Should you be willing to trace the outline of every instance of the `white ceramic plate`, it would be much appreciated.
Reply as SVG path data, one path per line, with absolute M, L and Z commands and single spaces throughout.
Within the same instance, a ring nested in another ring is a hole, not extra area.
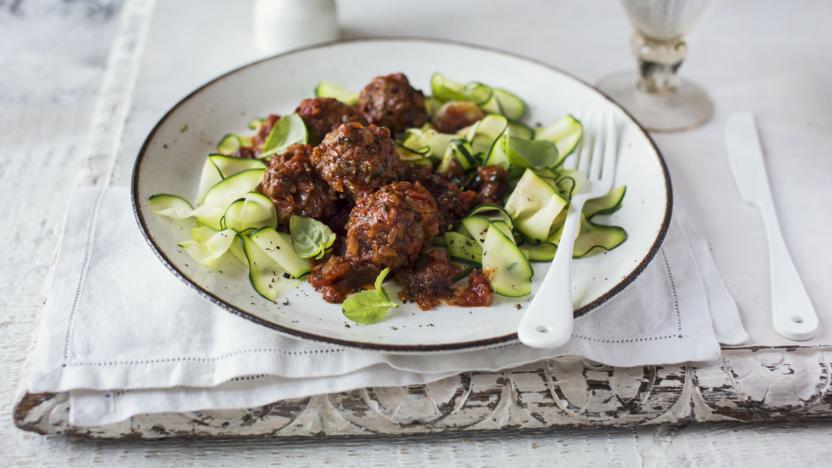
M 429 78 L 435 70 L 462 81 L 476 80 L 511 90 L 529 102 L 528 122 L 546 123 L 566 113 L 589 111 L 612 111 L 624 125 L 616 184 L 629 185 L 622 208 L 606 221 L 626 228 L 630 238 L 614 251 L 573 262 L 574 295 L 578 315 L 587 313 L 623 290 L 654 257 L 666 233 L 671 211 L 671 185 L 664 161 L 650 138 L 631 117 L 595 89 L 560 71 L 528 59 L 493 50 L 454 43 L 415 39 L 385 39 L 338 42 L 304 49 L 273 57 L 233 70 L 205 84 L 176 104 L 150 132 L 136 160 L 132 182 L 133 203 L 139 225 L 156 255 L 174 274 L 209 300 L 238 315 L 287 334 L 356 347 L 399 352 L 434 352 L 478 347 L 515 340 L 522 309 L 531 297 L 514 299 L 497 297 L 489 308 L 440 307 L 424 313 L 411 303 L 394 309 L 387 320 L 371 326 L 357 326 L 345 320 L 338 305 L 325 303 L 307 283 L 286 292 L 276 305 L 260 297 L 249 284 L 244 268 L 232 259 L 217 272 L 198 267 L 176 244 L 189 237 L 188 229 L 155 216 L 148 210 L 147 198 L 154 193 L 175 193 L 193 200 L 204 159 L 222 135 L 230 131 L 244 131 L 247 121 L 256 116 L 291 113 L 301 99 L 312 95 L 316 82 L 329 79 L 357 91 L 374 76 L 400 71 L 407 74 L 414 86 L 429 92 Z M 545 274 L 546 264 L 535 264 L 535 289 Z

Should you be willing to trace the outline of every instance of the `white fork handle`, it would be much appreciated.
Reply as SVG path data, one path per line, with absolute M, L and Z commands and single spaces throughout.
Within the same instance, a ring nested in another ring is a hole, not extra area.
M 773 205 L 773 200 L 769 199 L 769 203 L 763 203 L 758 206 L 761 214 L 768 243 L 770 263 L 770 283 L 772 303 L 772 318 L 773 326 L 779 334 L 793 340 L 809 340 L 815 335 L 818 325 L 818 318 L 807 293 L 785 244 Z
M 555 257 L 540 287 L 522 318 L 518 330 L 519 340 L 525 345 L 537 348 L 556 348 L 565 344 L 571 336 L 573 328 L 573 310 L 571 280 L 571 267 L 575 236 L 579 226 L 581 212 L 585 199 L 581 197 L 577 200 L 573 198 L 564 226 Z

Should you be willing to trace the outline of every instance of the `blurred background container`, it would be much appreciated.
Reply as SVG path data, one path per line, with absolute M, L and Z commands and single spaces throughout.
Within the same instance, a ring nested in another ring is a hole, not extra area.
M 335 0 L 254 0 L 253 18 L 255 45 L 259 52 L 265 55 L 275 54 L 303 46 L 335 40 L 339 37 L 339 32 L 337 18 L 337 9 Z

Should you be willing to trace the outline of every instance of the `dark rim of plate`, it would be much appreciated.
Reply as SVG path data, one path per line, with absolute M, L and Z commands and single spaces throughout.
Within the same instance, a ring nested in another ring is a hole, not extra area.
M 192 288 L 203 297 L 228 311 L 251 321 L 286 334 L 307 339 L 361 349 L 394 352 L 428 352 L 449 351 L 478 348 L 507 343 L 517 340 L 516 333 L 486 339 L 431 345 L 392 345 L 346 340 L 319 335 L 273 323 L 232 305 L 193 281 L 167 257 L 149 231 L 142 213 L 138 196 L 138 184 L 143 160 L 149 144 L 158 130 L 181 105 L 214 83 L 242 70 L 280 57 L 301 53 L 308 50 L 331 47 L 356 42 L 422 42 L 460 46 L 497 53 L 532 63 L 558 73 L 584 85 L 598 94 L 629 117 L 647 139 L 658 158 L 665 181 L 666 197 L 665 215 L 658 233 L 649 251 L 634 270 L 603 295 L 575 311 L 574 316 L 579 317 L 595 309 L 620 292 L 637 278 L 659 251 L 668 230 L 672 212 L 673 198 L 671 181 L 666 162 L 652 138 L 636 119 L 607 95 L 584 81 L 558 68 L 534 59 L 495 48 L 451 40 L 414 37 L 384 37 L 380 38 L 351 38 L 313 45 L 270 56 L 233 69 L 203 84 L 184 97 L 163 115 L 147 136 L 138 154 L 133 168 L 131 184 L 131 201 L 133 211 L 143 236 L 154 253 L 173 274 Z

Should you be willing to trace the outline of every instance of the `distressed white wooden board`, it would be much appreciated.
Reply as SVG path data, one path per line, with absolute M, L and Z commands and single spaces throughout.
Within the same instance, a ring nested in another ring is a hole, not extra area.
M 832 428 L 828 424 L 696 426 L 676 430 L 664 425 L 627 430 L 577 429 L 542 435 L 489 435 L 407 440 L 291 443 L 237 441 L 95 442 L 40 436 L 15 430 L 11 422 L 12 397 L 41 303 L 65 202 L 74 183 L 73 170 L 82 163 L 89 120 L 113 26 L 106 2 L 34 2 L 0 1 L 0 156 L 0 214 L 9 222 L 0 234 L 6 248 L 0 251 L 0 377 L 0 450 L 7 465 L 78 466 L 153 466 L 269 464 L 359 466 L 424 465 L 582 465 L 615 466 L 662 465 L 767 466 L 802 466 L 829 459 Z M 795 167 L 815 163 L 814 155 L 829 149 L 830 118 L 822 118 L 830 106 L 807 105 L 806 95 L 822 96 L 815 78 L 828 66 L 816 58 L 832 41 L 821 25 L 830 5 L 826 2 L 806 3 L 782 10 L 773 2 L 719 2 L 692 44 L 704 51 L 692 57 L 685 71 L 703 81 L 734 81 L 737 85 L 723 93 L 728 102 L 747 102 L 757 86 L 783 93 L 782 84 L 796 74 L 806 74 L 808 86 L 797 90 L 803 98 L 785 107 L 769 100 L 750 100 L 771 118 L 762 130 L 778 136 L 776 150 L 788 153 L 790 142 L 799 142 Z M 353 0 L 341 5 L 350 34 L 415 34 L 466 39 L 554 60 L 571 59 L 571 69 L 590 79 L 612 69 L 630 66 L 626 41 L 627 27 L 617 6 L 601 8 L 599 3 L 529 2 L 527 11 L 541 12 L 530 17 L 542 34 L 540 41 L 529 41 L 528 28 L 509 27 L 521 10 L 496 11 L 507 27 L 492 29 L 493 17 L 463 2 L 410 5 L 374 4 L 377 14 L 366 14 L 369 2 Z M 752 236 L 737 261 L 719 261 L 731 243 L 715 246 L 718 260 L 742 306 L 767 306 L 765 288 L 760 285 L 759 242 L 752 226 L 743 231 Z M 808 219 L 797 217 L 787 228 L 787 236 L 805 239 L 796 246 L 798 261 L 818 306 L 829 307 L 829 294 L 817 291 L 828 276 L 829 263 L 814 262 L 815 244 L 824 229 L 804 231 Z M 670 162 L 675 172 L 692 171 L 690 179 L 677 177 L 673 181 L 697 186 L 708 171 L 723 171 L 720 155 L 708 153 L 704 137 L 719 129 L 706 128 L 694 134 Z M 775 191 L 787 201 L 812 205 L 822 202 L 814 193 L 829 173 L 825 159 L 819 170 L 806 174 L 781 169 L 774 177 Z M 553 26 L 581 40 L 588 51 L 603 52 L 609 60 L 578 60 L 569 44 L 556 41 Z M 727 214 L 705 210 L 699 215 L 709 236 L 718 236 Z M 729 43 L 757 44 L 753 57 L 718 53 Z M 404 24 L 387 21 L 383 16 L 400 7 L 414 9 L 413 21 Z M 580 25 L 591 18 L 604 24 L 605 35 L 582 34 Z M 38 9 L 21 19 L 7 11 L 18 3 L 20 12 L 35 4 Z M 738 219 L 726 219 L 733 228 L 755 220 L 751 212 Z M 772 30 L 766 18 L 779 17 L 780 34 L 759 33 Z M 790 387 L 774 385 L 776 398 L 789 398 Z M 466 18 L 466 22 L 436 22 L 436 16 Z M 662 146 L 675 143 L 680 136 L 659 137 Z M 795 161 L 782 156 L 775 164 L 788 165 Z M 802 67 L 785 67 L 786 62 L 798 60 Z M 812 137 L 817 144 L 810 149 L 806 137 Z M 739 60 L 740 79 L 732 66 Z M 787 376 L 790 368 L 778 366 Z
M 798 425 L 740 425 L 734 424 L 693 426 L 677 430 L 656 430 L 649 428 L 614 430 L 573 430 L 534 435 L 464 436 L 434 436 L 418 439 L 394 439 L 369 443 L 365 441 L 281 442 L 272 440 L 104 441 L 72 440 L 32 436 L 22 442 L 33 448 L 28 452 L 4 452 L 6 462 L 52 467 L 74 466 L 171 467 L 194 466 L 318 466 L 384 468 L 395 466 L 521 466 L 525 467 L 560 466 L 636 467 L 641 466 L 685 466 L 779 468 L 786 466 L 818 466 L 832 455 L 828 442 L 832 429 L 829 425 L 813 423 Z
M 397 388 L 372 388 L 272 403 L 258 408 L 136 416 L 122 423 L 90 428 L 74 427 L 68 423 L 68 397 L 64 394 L 28 394 L 15 410 L 15 421 L 21 428 L 42 433 L 58 433 L 93 438 L 248 437 L 351 437 L 421 435 L 442 432 L 514 432 L 544 429 L 670 424 L 678 425 L 696 422 L 775 422 L 832 418 L 832 393 L 829 364 L 829 348 L 770 348 L 726 350 L 721 361 L 700 364 L 619 368 L 597 365 L 575 357 L 565 357 L 516 368 L 507 372 L 469 372 L 426 385 Z

